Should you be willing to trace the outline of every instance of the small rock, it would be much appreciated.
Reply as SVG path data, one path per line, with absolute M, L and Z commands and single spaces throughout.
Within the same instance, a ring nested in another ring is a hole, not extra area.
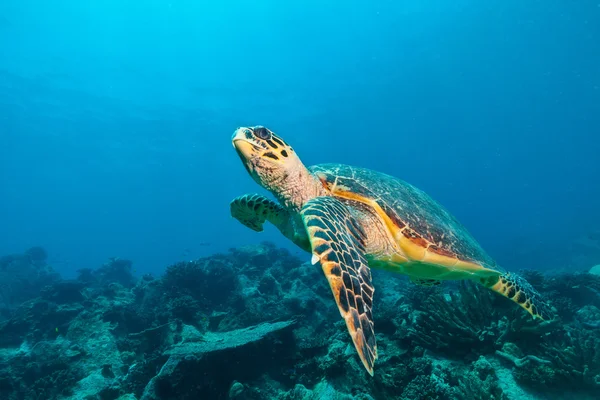
M 600 309 L 592 305 L 586 305 L 577 311 L 576 316 L 579 321 L 585 326 L 589 328 L 596 328 L 594 329 L 600 328 Z
M 218 330 L 218 326 L 222 319 L 228 315 L 228 313 L 226 312 L 213 311 L 211 315 L 209 316 L 209 320 L 208 329 L 212 331 Z
M 593 266 L 589 271 L 590 274 L 595 275 L 599 275 L 600 277 L 600 264 Z
M 229 391 L 229 399 L 235 399 L 239 397 L 242 394 L 244 390 L 244 386 L 240 382 L 234 381 Z
M 519 358 L 523 357 L 523 353 L 516 344 L 509 342 L 507 342 L 503 344 L 502 350 L 503 352 L 508 354 L 517 358 Z
M 116 400 L 137 400 L 137 399 L 134 394 L 124 394 L 126 395 L 122 395 Z

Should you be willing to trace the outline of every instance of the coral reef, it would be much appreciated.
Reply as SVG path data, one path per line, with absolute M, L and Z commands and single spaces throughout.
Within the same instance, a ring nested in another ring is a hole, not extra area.
M 59 275 L 50 267 L 46 264 L 47 254 L 43 248 L 39 247 L 34 247 L 21 254 L 14 254 L 0 257 L 0 319 L 10 316 L 14 309 L 24 302 L 38 296 L 39 292 L 44 286 L 60 279 Z
M 467 282 L 449 283 L 431 288 L 416 286 L 403 277 L 373 270 L 376 289 L 374 312 L 379 354 L 374 377 L 368 375 L 359 360 L 320 269 L 267 242 L 168 267 L 162 276 L 133 278 L 131 261 L 115 258 L 96 269 L 80 270 L 77 280 L 63 280 L 45 264 L 46 254 L 41 248 L 0 259 L 0 273 L 4 277 L 3 318 L 0 323 L 0 398 L 10 400 L 33 399 L 99 399 L 103 400 L 214 399 L 260 400 L 265 399 L 474 399 L 497 400 L 551 398 L 554 393 L 577 387 L 577 397 L 600 397 L 600 276 L 582 273 L 551 276 L 529 271 L 522 272 L 556 307 L 558 318 L 550 321 L 535 321 L 514 304 L 478 285 Z

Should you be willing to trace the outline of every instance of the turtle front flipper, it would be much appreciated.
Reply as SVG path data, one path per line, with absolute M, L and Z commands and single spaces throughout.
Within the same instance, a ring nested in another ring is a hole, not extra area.
M 297 236 L 289 212 L 279 204 L 262 195 L 256 194 L 245 194 L 234 199 L 230 204 L 230 209 L 231 215 L 244 225 L 257 232 L 262 232 L 264 223 L 268 221 L 278 228 L 284 235 L 299 245 Z
M 247 194 L 235 198 L 230 204 L 231 215 L 244 225 L 253 230 L 259 232 L 263 231 L 263 225 L 267 219 L 279 221 L 284 218 L 278 215 L 287 212 L 278 204 L 262 195 L 256 194 Z
M 516 274 L 511 272 L 502 275 L 498 277 L 497 281 L 487 285 L 490 289 L 512 300 L 527 311 L 535 318 L 546 320 L 553 319 L 553 312 L 551 307 L 533 287 L 523 278 Z
M 320 262 L 334 296 L 340 312 L 346 323 L 349 332 L 363 364 L 369 373 L 373 376 L 373 368 L 377 355 L 376 342 L 372 312 L 372 299 L 374 291 L 370 272 L 365 255 L 364 233 L 346 206 L 338 200 L 332 197 L 317 197 L 307 202 L 302 209 L 301 214 L 310 240 L 313 256 L 313 263 Z
M 264 223 L 267 221 L 273 224 L 282 234 L 304 250 L 308 251 L 309 246 L 306 235 L 304 232 L 296 228 L 300 223 L 296 223 L 294 219 L 284 207 L 262 195 L 256 194 L 247 194 L 235 198 L 230 204 L 231 215 L 244 225 L 257 232 L 262 232 Z

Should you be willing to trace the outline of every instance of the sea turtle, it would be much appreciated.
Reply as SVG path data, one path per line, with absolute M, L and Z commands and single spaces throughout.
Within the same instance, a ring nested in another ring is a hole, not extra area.
M 292 148 L 282 138 L 263 126 L 237 128 L 232 137 L 233 145 L 247 170 L 254 180 L 273 194 L 278 202 L 258 194 L 248 194 L 235 198 L 230 205 L 231 214 L 244 225 L 256 231 L 262 231 L 264 222 L 268 221 L 277 227 L 281 233 L 302 249 L 312 254 L 312 264 L 320 263 L 364 367 L 372 375 L 377 353 L 372 312 L 373 286 L 370 267 L 408 275 L 414 283 L 427 286 L 439 284 L 443 280 L 472 280 L 516 302 L 535 318 L 548 319 L 551 314 L 551 308 L 531 285 L 518 275 L 502 270 L 455 217 L 421 190 L 397 178 L 367 169 L 338 164 L 321 164 L 306 168 Z

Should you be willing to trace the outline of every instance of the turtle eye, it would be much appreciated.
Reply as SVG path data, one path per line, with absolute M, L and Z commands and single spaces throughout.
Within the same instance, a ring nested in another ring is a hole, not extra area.
M 266 128 L 262 127 L 258 127 L 254 129 L 254 135 L 259 138 L 264 140 L 268 140 L 271 139 L 271 133 Z

